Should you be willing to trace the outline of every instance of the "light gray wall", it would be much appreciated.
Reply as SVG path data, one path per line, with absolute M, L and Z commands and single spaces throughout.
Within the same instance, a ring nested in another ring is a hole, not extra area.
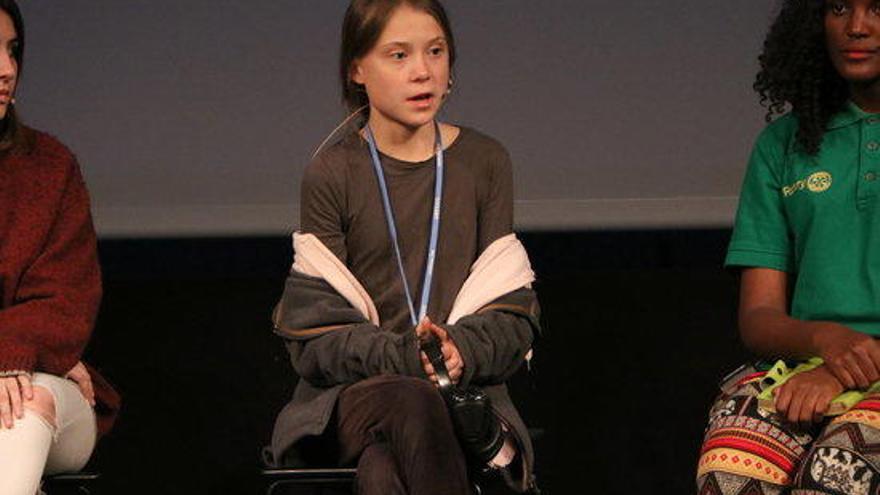
M 102 236 L 221 235 L 276 234 L 296 228 L 298 179 L 313 149 L 343 116 L 335 78 L 339 25 L 347 2 L 332 0 L 22 0 L 28 35 L 25 73 L 17 104 L 28 123 L 57 135 L 78 154 L 92 193 L 96 221 Z M 446 0 L 460 52 L 454 95 L 444 118 L 483 130 L 506 143 L 514 159 L 518 226 L 526 229 L 721 226 L 731 223 L 737 193 L 751 143 L 763 124 L 763 111 L 751 89 L 758 51 L 775 7 L 770 1 L 645 0 L 625 2 L 586 0 Z

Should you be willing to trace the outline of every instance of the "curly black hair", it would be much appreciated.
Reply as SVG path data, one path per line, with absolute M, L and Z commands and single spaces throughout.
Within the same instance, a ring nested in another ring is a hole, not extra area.
M 761 104 L 767 107 L 766 121 L 771 121 L 774 115 L 785 113 L 787 104 L 798 121 L 797 142 L 808 154 L 815 155 L 819 151 L 826 127 L 831 117 L 842 109 L 849 95 L 847 83 L 836 71 L 827 52 L 824 29 L 825 0 L 784 0 L 782 7 L 771 27 L 763 46 L 763 53 L 759 56 L 760 68 L 753 87 L 759 94 Z

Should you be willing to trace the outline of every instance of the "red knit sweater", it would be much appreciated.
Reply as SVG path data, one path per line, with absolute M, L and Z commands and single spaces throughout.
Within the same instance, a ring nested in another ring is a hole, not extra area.
M 92 330 L 102 294 L 100 271 L 97 258 L 95 234 L 90 215 L 88 194 L 75 158 L 65 146 L 49 135 L 28 129 L 31 146 L 21 146 L 0 156 L 0 375 L 17 371 L 42 372 L 62 376 L 78 362 Z M 96 392 L 99 427 L 104 433 L 109 428 L 119 404 L 119 397 L 95 370 L 90 369 Z

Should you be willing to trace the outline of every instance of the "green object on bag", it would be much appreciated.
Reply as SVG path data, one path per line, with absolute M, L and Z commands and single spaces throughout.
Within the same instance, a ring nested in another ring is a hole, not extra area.
M 821 358 L 814 357 L 791 368 L 782 360 L 776 361 L 761 380 L 761 392 L 757 397 L 760 408 L 770 412 L 776 412 L 774 390 L 785 383 L 792 377 L 800 373 L 812 370 L 825 363 Z M 866 394 L 880 391 L 880 381 L 874 383 L 866 390 L 851 390 L 843 392 L 831 401 L 824 416 L 835 416 L 845 413 L 864 398 Z

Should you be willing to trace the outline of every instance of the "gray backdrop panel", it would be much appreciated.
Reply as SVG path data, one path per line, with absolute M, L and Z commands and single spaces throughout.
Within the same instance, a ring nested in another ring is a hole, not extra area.
M 97 225 L 102 236 L 164 236 L 278 234 L 297 227 L 298 178 L 313 149 L 344 115 L 335 79 L 339 24 L 347 2 L 322 0 L 122 0 L 24 0 L 28 36 L 25 73 L 17 104 L 28 123 L 57 135 L 78 154 L 92 192 Z M 455 92 L 443 118 L 481 129 L 507 144 L 515 164 L 518 227 L 528 229 L 558 229 L 717 226 L 730 225 L 750 145 L 763 125 L 763 111 L 751 89 L 759 48 L 775 7 L 771 1 L 650 0 L 626 2 L 587 0 L 448 0 L 448 5 L 459 47 Z

